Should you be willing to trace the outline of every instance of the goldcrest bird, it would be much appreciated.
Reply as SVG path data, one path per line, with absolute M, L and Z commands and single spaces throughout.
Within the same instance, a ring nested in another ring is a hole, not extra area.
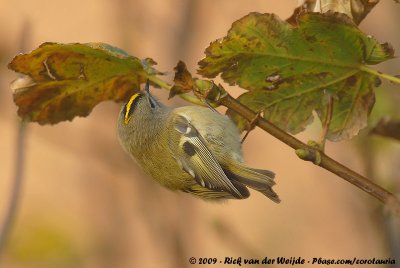
M 163 104 L 150 95 L 148 82 L 144 91 L 133 95 L 120 111 L 117 125 L 119 140 L 125 150 L 145 172 L 166 188 L 190 193 L 207 200 L 232 199 L 243 199 L 249 197 L 249 187 L 262 193 L 276 203 L 280 202 L 278 195 L 270 188 L 275 184 L 273 171 L 250 168 L 243 163 L 239 130 L 229 118 L 208 108 L 195 106 L 186 106 L 172 109 Z

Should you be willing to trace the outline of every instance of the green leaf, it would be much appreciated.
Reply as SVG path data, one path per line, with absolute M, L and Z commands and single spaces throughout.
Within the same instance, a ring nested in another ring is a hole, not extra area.
M 333 97 L 333 112 L 327 138 L 334 141 L 352 137 L 366 125 L 366 120 L 374 104 L 374 95 L 373 88 L 379 84 L 379 79 L 371 73 L 367 64 L 376 64 L 393 57 L 393 51 L 388 44 L 380 44 L 373 38 L 362 33 L 346 15 L 308 13 L 298 16 L 298 26 L 293 26 L 272 14 L 251 13 L 233 24 L 226 37 L 210 44 L 206 51 L 206 58 L 199 62 L 199 73 L 207 77 L 212 78 L 220 74 L 223 79 L 231 85 L 237 85 L 250 91 L 240 96 L 239 101 L 256 111 L 263 111 L 265 119 L 294 134 L 303 130 L 313 119 L 314 110 L 324 122 L 328 98 Z M 243 119 L 229 110 L 228 112 L 243 130 L 247 124 Z
M 14 90 L 14 101 L 18 107 L 18 114 L 24 119 L 42 124 L 52 124 L 67 120 L 71 120 L 76 116 L 87 116 L 98 103 L 105 100 L 124 101 L 135 92 L 140 91 L 140 84 L 146 81 L 147 77 L 154 74 L 145 71 L 151 69 L 152 60 L 145 60 L 143 65 L 138 58 L 131 56 L 119 49 L 103 43 L 73 44 L 45 43 L 28 54 L 17 55 L 9 64 L 9 68 L 24 75 L 14 81 L 11 86 Z

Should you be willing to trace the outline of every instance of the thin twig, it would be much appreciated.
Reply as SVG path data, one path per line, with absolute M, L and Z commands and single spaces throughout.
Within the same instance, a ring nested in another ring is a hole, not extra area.
M 7 241 L 8 236 L 15 218 L 20 198 L 23 180 L 24 153 L 24 145 L 26 130 L 26 124 L 23 120 L 19 122 L 17 137 L 16 146 L 15 170 L 11 194 L 9 202 L 0 231 L 0 256 L 4 249 Z
M 182 93 L 184 94 L 179 94 L 179 97 L 187 101 L 201 106 L 205 106 L 205 105 L 200 99 L 195 96 L 191 95 L 192 94 Z M 149 76 L 148 79 L 149 80 L 154 83 L 163 88 L 169 90 L 171 90 L 172 86 L 163 80 L 155 76 Z
M 254 118 L 249 122 L 248 123 L 248 128 L 244 136 L 241 141 L 242 145 L 244 142 L 247 138 L 250 133 L 255 127 L 256 126 L 255 124 L 258 119 L 261 115 L 262 111 L 258 112 L 255 118 Z

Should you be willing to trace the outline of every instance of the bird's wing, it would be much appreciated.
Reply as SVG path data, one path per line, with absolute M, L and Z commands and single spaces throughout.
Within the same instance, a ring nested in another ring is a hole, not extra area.
M 215 157 L 207 146 L 207 143 L 193 124 L 185 117 L 181 115 L 176 115 L 173 119 L 173 137 L 169 141 L 170 149 L 174 152 L 174 156 L 183 170 L 190 174 L 200 186 L 216 191 L 222 191 L 230 193 L 236 198 L 245 198 L 249 195 L 247 189 L 240 191 L 233 184 L 226 175 Z

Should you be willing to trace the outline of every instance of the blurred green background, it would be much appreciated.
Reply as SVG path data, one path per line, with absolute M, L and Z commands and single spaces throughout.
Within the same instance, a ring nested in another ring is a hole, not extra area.
M 311 164 L 298 160 L 292 149 L 258 129 L 251 133 L 243 147 L 246 160 L 253 167 L 273 170 L 277 175 L 275 189 L 283 201 L 278 206 L 253 190 L 251 198 L 241 201 L 231 201 L 220 204 L 208 203 L 182 193 L 174 193 L 162 188 L 143 175 L 118 144 L 116 133 L 116 119 L 120 105 L 108 102 L 97 106 L 88 118 L 79 118 L 52 126 L 29 124 L 26 145 L 25 179 L 17 217 L 5 251 L 0 261 L 0 267 L 15 268 L 86 267 L 195 267 L 188 262 L 189 257 L 246 257 L 257 258 L 272 257 L 373 258 L 388 258 L 395 247 L 399 221 L 386 216 L 385 209 L 370 196 L 332 174 Z M 22 30 L 27 24 L 26 45 L 30 51 L 44 42 L 104 42 L 119 47 L 140 58 L 150 57 L 157 61 L 159 70 L 167 71 L 166 80 L 173 81 L 173 68 L 180 59 L 186 62 L 190 71 L 195 74 L 196 64 L 203 56 L 204 48 L 212 41 L 223 36 L 230 27 L 231 23 L 252 11 L 275 13 L 284 19 L 290 16 L 297 4 L 295 0 L 276 1 L 268 0 L 190 0 L 89 0 L 85 1 L 17 0 L 0 0 L 0 87 L 0 220 L 2 220 L 11 191 L 17 129 L 16 110 L 8 84 L 17 76 L 7 69 L 7 64 L 19 51 Z M 365 130 L 356 140 L 327 144 L 327 153 L 356 171 L 374 178 L 380 185 L 395 192 L 400 190 L 400 144 L 375 137 L 367 137 Z M 387 0 L 379 3 L 361 25 L 361 29 L 383 42 L 389 41 L 396 51 L 400 51 L 400 4 Z M 399 88 L 385 82 L 377 91 L 377 102 L 371 120 L 375 122 L 386 112 L 398 117 Z M 320 124 L 316 122 L 298 137 L 304 141 L 319 137 Z M 397 59 L 378 66 L 381 71 L 400 74 L 400 63 Z M 185 105 L 183 101 L 175 99 L 167 102 L 167 92 L 154 89 L 153 93 L 170 106 Z M 237 88 L 227 87 L 234 96 L 242 92 Z

